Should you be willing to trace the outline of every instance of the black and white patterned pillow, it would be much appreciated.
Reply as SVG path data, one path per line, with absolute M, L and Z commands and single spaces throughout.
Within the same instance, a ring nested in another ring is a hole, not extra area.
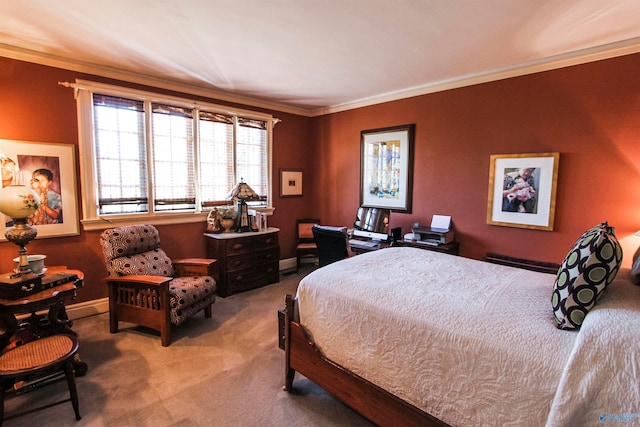
M 554 286 L 551 302 L 558 329 L 579 329 L 587 313 L 594 305 L 606 287 L 615 277 L 619 270 L 622 259 L 622 249 L 616 238 L 614 229 L 604 222 L 586 231 L 575 243 L 560 266 Z
M 631 270 L 631 275 L 632 283 L 637 284 L 635 285 L 640 285 L 640 248 L 638 248 L 635 253 L 633 258 L 633 262 Z

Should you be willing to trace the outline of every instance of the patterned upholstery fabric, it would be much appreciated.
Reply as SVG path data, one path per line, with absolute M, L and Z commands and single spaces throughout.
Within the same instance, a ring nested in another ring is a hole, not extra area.
M 153 250 L 158 249 L 160 245 L 160 239 L 158 231 L 154 226 L 148 225 L 131 225 L 105 230 L 101 236 L 100 242 L 103 254 L 107 261 L 120 257 L 144 253 Z
M 635 253 L 633 258 L 633 262 L 632 266 L 631 271 L 632 282 L 637 285 L 640 285 L 640 248 L 638 248 Z
M 157 229 L 151 225 L 131 225 L 105 230 L 100 237 L 100 243 L 106 263 L 108 274 L 112 276 L 147 275 L 174 277 L 175 273 L 172 261 L 160 247 L 160 238 Z M 211 276 L 175 277 L 169 285 L 171 313 L 171 324 L 178 325 L 204 308 L 215 301 L 216 282 Z
M 214 302 L 215 298 L 216 283 L 212 277 L 208 276 L 192 276 L 188 277 L 180 277 L 173 279 L 169 285 L 171 313 L 171 323 L 175 325 L 179 325 L 210 304 Z
M 575 243 L 561 265 L 555 282 L 551 302 L 558 329 L 579 329 L 589 310 L 594 306 L 606 287 L 615 277 L 619 270 L 622 260 L 622 250 L 616 238 L 614 229 L 604 222 L 585 232 Z

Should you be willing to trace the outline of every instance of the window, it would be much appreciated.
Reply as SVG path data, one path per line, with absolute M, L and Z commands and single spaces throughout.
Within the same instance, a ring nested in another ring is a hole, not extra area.
M 249 203 L 259 210 L 270 210 L 271 135 L 274 119 L 269 115 L 242 110 L 230 111 L 224 107 L 106 85 L 78 81 L 74 86 L 77 92 L 81 142 L 81 161 L 83 192 L 83 224 L 86 229 L 100 228 L 103 224 L 139 222 L 143 219 L 152 223 L 202 220 L 202 214 L 213 206 L 233 204 L 225 198 L 229 192 L 241 179 L 252 187 L 265 200 Z

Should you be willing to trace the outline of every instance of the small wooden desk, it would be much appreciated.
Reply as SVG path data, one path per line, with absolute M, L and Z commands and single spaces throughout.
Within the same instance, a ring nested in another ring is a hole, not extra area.
M 57 273 L 68 273 L 78 275 L 77 279 L 19 299 L 0 299 L 0 321 L 4 326 L 4 333 L 0 334 L 0 348 L 11 347 L 34 339 L 59 333 L 77 335 L 71 328 L 73 323 L 68 319 L 64 305 L 66 298 L 75 298 L 77 289 L 82 287 L 84 276 L 83 271 L 68 269 L 64 266 L 55 267 L 48 267 L 45 276 Z M 89 367 L 77 357 L 74 363 L 75 376 L 83 376 Z M 19 323 L 16 315 L 31 313 Z M 47 310 L 46 317 L 36 312 Z
M 393 246 L 394 247 L 412 247 L 427 250 L 445 253 L 453 255 L 459 255 L 459 242 L 456 241 L 445 244 L 435 245 L 430 245 L 413 241 L 403 240 L 398 240 Z M 370 247 L 352 245 L 353 239 L 349 240 L 351 249 L 355 254 L 360 254 L 387 248 L 392 247 L 392 245 L 387 242 L 381 242 L 374 246 L 368 246 Z
M 401 247 L 411 247 L 445 253 L 453 255 L 459 255 L 459 242 L 455 241 L 449 243 L 437 245 L 430 245 L 422 243 L 418 243 L 414 241 L 403 240 L 399 240 L 396 244 L 396 246 Z

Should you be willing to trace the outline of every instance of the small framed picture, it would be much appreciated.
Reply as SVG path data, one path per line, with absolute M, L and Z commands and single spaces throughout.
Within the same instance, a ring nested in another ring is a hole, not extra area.
M 487 215 L 487 223 L 493 225 L 553 231 L 554 221 L 557 178 L 558 172 L 559 152 L 547 153 L 500 155 L 492 155 L 490 162 L 489 187 Z
M 303 194 L 302 180 L 303 176 L 303 170 L 281 169 L 280 172 L 281 176 L 280 189 L 280 197 L 301 197 Z

